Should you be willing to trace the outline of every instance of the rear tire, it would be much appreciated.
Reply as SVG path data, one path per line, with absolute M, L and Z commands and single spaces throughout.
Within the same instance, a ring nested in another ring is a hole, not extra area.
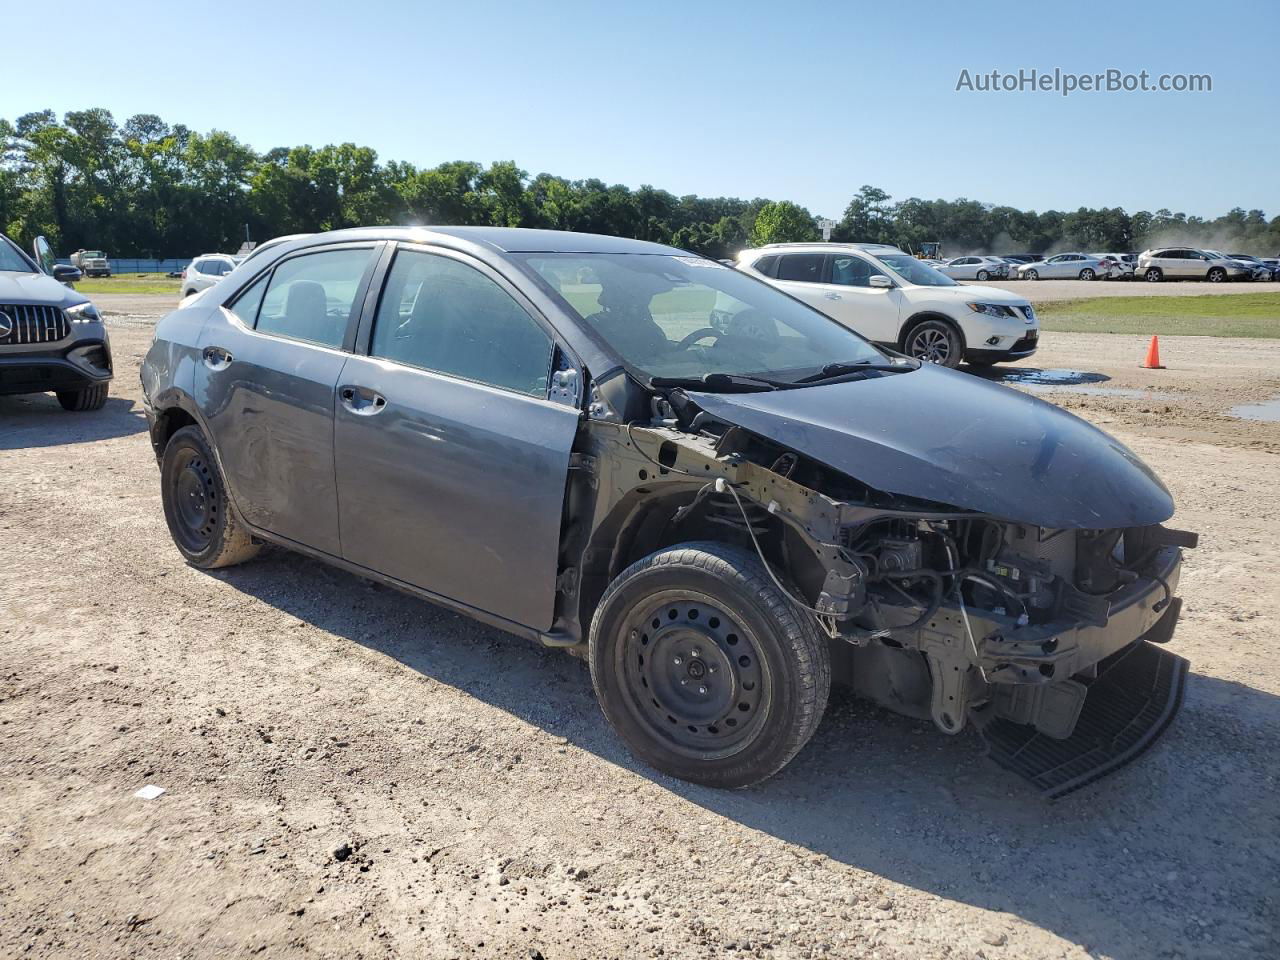
M 1085 268 L 1080 271 L 1079 278 L 1080 280 L 1089 281 L 1093 281 L 1096 277 L 1095 272 L 1090 268 Z
M 713 542 L 695 542 L 662 549 L 634 563 L 611 583 L 597 608 L 590 631 L 590 667 L 597 698 L 608 721 L 638 758 L 666 774 L 707 786 L 734 788 L 759 783 L 781 770 L 810 739 L 822 717 L 830 687 L 829 651 L 811 616 L 795 606 L 774 583 L 756 555 L 740 548 Z
M 976 279 L 979 281 L 986 281 L 990 278 L 990 274 L 985 270 L 979 270 L 976 275 Z
M 72 391 L 59 391 L 55 394 L 58 401 L 64 410 L 75 412 L 83 412 L 100 410 L 105 404 L 108 397 L 109 387 L 108 383 L 102 383 Z
M 1162 281 L 1163 277 L 1162 270 L 1159 268 L 1153 267 L 1148 269 L 1144 275 L 1146 281 L 1156 283 Z
M 243 526 L 230 502 L 214 456 L 202 432 L 195 426 L 187 426 L 175 432 L 166 445 L 161 462 L 161 492 L 166 521 L 175 544 L 188 562 L 200 569 L 213 569 L 232 565 L 251 559 L 260 549 Z
M 945 366 L 953 369 L 961 363 L 964 347 L 960 334 L 950 323 L 942 320 L 924 320 L 912 327 L 904 339 L 904 352 L 916 359 Z

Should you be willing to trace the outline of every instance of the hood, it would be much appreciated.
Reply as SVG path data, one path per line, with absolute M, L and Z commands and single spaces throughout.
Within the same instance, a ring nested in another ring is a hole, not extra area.
M 811 388 L 740 394 L 688 393 L 690 398 L 707 413 L 775 441 L 881 491 L 938 502 L 1012 521 L 1052 528 L 1116 528 L 1160 523 L 1173 515 L 1173 499 L 1154 473 L 1127 447 L 1090 424 L 1049 403 L 1004 386 L 931 364 L 915 371 Z
M 0 272 L 0 303 L 31 303 L 57 306 L 65 308 L 86 302 L 88 298 L 76 292 L 45 274 Z
M 1011 305 L 1024 305 L 1029 303 L 1026 297 L 1000 288 L 965 282 L 953 287 L 919 287 L 928 291 L 931 298 L 946 297 L 961 302 L 979 301 Z

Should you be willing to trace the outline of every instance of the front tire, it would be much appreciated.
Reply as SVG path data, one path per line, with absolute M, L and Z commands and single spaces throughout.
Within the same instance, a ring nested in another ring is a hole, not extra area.
M 1163 279 L 1162 269 L 1153 267 L 1147 270 L 1144 276 L 1147 281 L 1155 283 L 1161 282 Z
M 72 391 L 59 391 L 55 394 L 58 401 L 64 410 L 75 412 L 84 412 L 100 410 L 105 404 L 108 397 L 109 387 L 108 383 L 102 383 Z
M 1032 270 L 1025 271 L 1024 277 L 1029 280 L 1035 281 L 1039 279 L 1039 275 L 1037 270 L 1032 269 Z
M 166 444 L 161 465 L 161 492 L 166 521 L 175 544 L 189 563 L 201 569 L 214 569 L 243 562 L 258 554 L 259 547 L 244 528 L 229 501 L 223 480 L 212 452 L 199 427 L 189 426 L 176 431 Z
M 1223 268 L 1215 267 L 1210 270 L 1207 275 L 1208 281 L 1214 283 L 1220 283 L 1225 281 L 1227 277 L 1226 272 Z
M 829 651 L 812 618 L 779 590 L 756 555 L 734 546 L 699 541 L 666 548 L 637 561 L 615 579 L 601 599 L 590 630 L 590 667 L 596 694 L 606 718 L 638 758 L 668 775 L 708 786 L 734 788 L 759 783 L 781 770 L 811 738 L 825 709 L 830 686 Z
M 906 354 L 916 359 L 952 368 L 958 366 L 962 359 L 963 347 L 959 333 L 951 324 L 941 320 L 926 320 L 915 325 L 906 336 L 904 345 Z

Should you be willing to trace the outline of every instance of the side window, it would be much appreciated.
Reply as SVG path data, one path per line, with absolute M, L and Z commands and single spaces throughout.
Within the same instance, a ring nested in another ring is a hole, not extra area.
M 776 265 L 779 258 L 777 255 L 767 255 L 758 259 L 754 264 L 754 269 L 759 272 L 767 276 L 773 277 L 776 271 Z
M 303 255 L 285 261 L 274 269 L 259 311 L 256 328 L 260 332 L 332 347 L 342 345 L 355 297 L 372 252 L 368 248 L 335 250 Z
M 870 276 L 884 275 L 882 271 L 874 267 L 867 261 L 858 256 L 836 254 L 832 256 L 831 283 L 849 286 L 868 287 Z
M 370 355 L 534 396 L 546 396 L 553 341 L 509 294 L 477 269 L 447 257 L 412 251 L 398 251 L 383 290 L 373 329 Z
M 202 259 L 197 259 L 191 265 L 194 270 L 202 275 L 206 273 L 207 267 L 207 262 Z
M 781 280 L 816 283 L 821 281 L 824 254 L 792 254 L 781 256 L 779 264 L 777 278 Z
M 265 274 L 239 295 L 229 308 L 246 327 L 253 328 L 257 317 L 258 311 L 262 301 L 270 274 Z

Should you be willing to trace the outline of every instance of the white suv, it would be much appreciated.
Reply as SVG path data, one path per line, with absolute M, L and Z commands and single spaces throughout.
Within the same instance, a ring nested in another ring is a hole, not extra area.
M 183 299 L 210 287 L 236 267 L 236 259 L 230 255 L 222 254 L 206 254 L 194 259 L 190 265 L 184 269 L 182 274 L 181 295 Z
M 773 244 L 739 253 L 738 267 L 761 278 L 832 317 L 866 338 L 926 361 L 956 367 L 962 360 L 979 366 L 1031 356 L 1038 346 L 1039 324 L 1029 300 L 999 288 L 958 283 L 898 248 L 887 244 Z

